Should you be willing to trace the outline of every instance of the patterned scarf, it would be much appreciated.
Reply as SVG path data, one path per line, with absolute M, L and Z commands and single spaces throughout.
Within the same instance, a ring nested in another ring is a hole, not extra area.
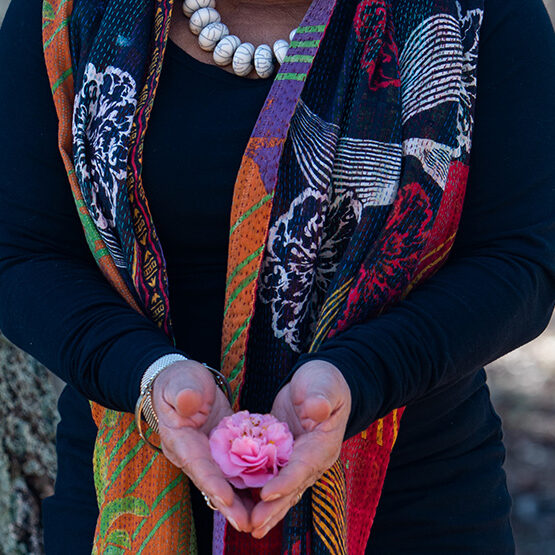
M 235 185 L 231 217 L 220 367 L 232 384 L 236 405 L 268 412 L 279 385 L 302 352 L 316 352 L 322 342 L 357 322 L 377 317 L 444 264 L 456 235 L 467 180 L 476 87 L 476 69 L 483 0 L 313 0 L 296 34 L 258 118 L 245 151 Z M 46 63 L 59 120 L 59 146 L 88 244 L 102 272 L 128 303 L 172 337 L 165 263 L 141 180 L 143 144 L 163 61 L 174 0 L 43 0 L 43 40 Z M 183 473 L 140 441 L 132 416 L 90 403 L 98 431 L 93 459 L 99 512 L 93 553 L 197 553 L 188 481 Z M 403 409 L 398 408 L 344 444 L 340 459 L 285 517 L 279 533 L 259 542 L 237 533 L 215 512 L 214 553 L 363 554 L 368 538 Z

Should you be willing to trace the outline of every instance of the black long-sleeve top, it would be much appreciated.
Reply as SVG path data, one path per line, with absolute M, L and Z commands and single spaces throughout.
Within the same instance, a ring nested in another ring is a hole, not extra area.
M 148 365 L 164 354 L 181 352 L 218 368 L 223 308 L 229 220 L 234 181 L 245 145 L 270 86 L 269 80 L 247 80 L 198 62 L 170 43 L 146 140 L 144 155 L 144 183 L 168 267 L 176 346 L 148 320 L 129 307 L 103 278 L 87 248 L 57 146 L 57 122 L 42 56 L 40 24 L 41 0 L 13 0 L 0 35 L 0 327 L 10 340 L 38 359 L 84 396 L 111 408 L 133 412 L 141 377 Z M 478 93 L 470 175 L 459 233 L 447 265 L 384 315 L 352 327 L 324 343 L 317 354 L 301 354 L 297 366 L 313 357 L 330 361 L 341 370 L 350 385 L 353 401 L 347 436 L 356 433 L 394 408 L 407 405 L 406 426 L 454 409 L 485 383 L 482 366 L 535 337 L 548 323 L 555 296 L 555 155 L 555 38 L 541 0 L 487 0 L 478 67 Z

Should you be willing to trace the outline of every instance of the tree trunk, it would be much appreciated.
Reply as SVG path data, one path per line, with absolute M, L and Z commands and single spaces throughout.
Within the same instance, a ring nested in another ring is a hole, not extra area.
M 58 415 L 56 407 L 58 389 L 48 370 L 0 336 L 0 553 L 7 555 L 40 555 L 44 551 L 43 546 L 41 520 L 41 499 L 52 494 L 56 468 L 56 460 L 54 442 Z

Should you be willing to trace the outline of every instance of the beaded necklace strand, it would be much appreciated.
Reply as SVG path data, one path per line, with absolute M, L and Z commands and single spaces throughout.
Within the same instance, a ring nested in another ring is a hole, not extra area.
M 247 76 L 254 68 L 259 77 L 268 78 L 274 73 L 275 63 L 282 64 L 290 44 L 296 32 L 296 28 L 292 30 L 289 36 L 289 41 L 280 38 L 274 42 L 273 48 L 266 44 L 262 44 L 256 47 L 250 42 L 242 42 L 238 36 L 230 34 L 228 27 L 221 20 L 221 16 L 215 8 L 215 0 L 183 0 L 183 14 L 189 18 L 189 27 L 192 33 L 197 35 L 200 48 L 206 51 L 212 51 L 215 63 L 220 66 L 226 66 L 232 63 L 232 68 L 235 74 L 242 77 Z

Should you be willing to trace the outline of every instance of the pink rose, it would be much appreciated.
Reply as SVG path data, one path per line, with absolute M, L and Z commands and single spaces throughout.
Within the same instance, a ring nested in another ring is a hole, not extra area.
M 278 473 L 278 469 L 286 465 L 292 452 L 293 442 L 293 437 L 286 423 L 281 422 L 272 415 L 251 414 L 245 410 L 224 418 L 217 427 L 212 430 L 209 439 L 210 448 L 213 457 L 228 480 L 238 489 L 255 488 L 260 488 L 274 476 Z

